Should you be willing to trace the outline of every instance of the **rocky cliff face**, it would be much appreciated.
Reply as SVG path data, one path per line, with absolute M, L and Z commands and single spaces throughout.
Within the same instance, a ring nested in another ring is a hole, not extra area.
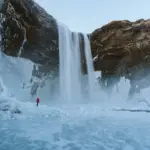
M 3 27 L 2 32 L 3 32 L 2 43 L 4 47 L 3 51 L 8 55 L 13 56 L 18 56 L 22 57 L 27 58 L 36 63 L 43 65 L 49 65 L 50 63 L 51 68 L 57 66 L 58 62 L 58 35 L 56 21 L 52 16 L 46 13 L 44 9 L 43 9 L 37 4 L 32 0 L 4 0 L 4 2 L 0 11 L 1 17 L 3 18 L 3 22 L 2 23 Z
M 109 23 L 101 28 L 94 31 L 90 36 L 91 40 L 92 55 L 96 58 L 94 63 L 95 69 L 96 70 L 101 70 L 103 75 L 103 78 L 110 78 L 114 76 L 118 78 L 121 76 L 125 76 L 126 78 L 130 79 L 131 83 L 131 86 L 136 86 L 135 81 L 137 85 L 138 83 L 141 88 L 145 85 L 147 86 L 146 82 L 145 81 L 141 82 L 141 79 L 146 78 L 144 77 L 149 78 L 150 60 L 150 20 L 146 20 L 140 19 L 142 20 L 138 20 L 135 22 L 131 22 L 127 20 L 119 21 L 113 21 Z
M 122 21 L 113 21 L 99 29 L 95 30 L 91 35 L 91 44 L 93 57 L 97 56 L 97 60 L 95 62 L 95 69 L 97 70 L 101 70 L 106 73 L 124 75 L 131 73 L 130 69 L 134 69 L 135 66 L 139 66 L 138 68 L 139 70 L 140 65 L 149 65 L 150 51 L 150 20 L 139 20 L 135 22 L 131 22 L 126 20 Z

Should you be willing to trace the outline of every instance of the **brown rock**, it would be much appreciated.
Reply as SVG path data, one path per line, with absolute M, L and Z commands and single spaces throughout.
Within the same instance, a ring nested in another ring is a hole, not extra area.
M 97 57 L 97 58 L 94 63 L 95 69 L 96 70 L 100 70 L 106 74 L 124 76 L 130 79 L 132 73 L 133 74 L 135 75 L 140 69 L 144 75 L 145 74 L 144 69 L 141 69 L 146 67 L 149 68 L 150 60 L 150 20 L 146 20 L 140 19 L 142 20 L 138 20 L 135 22 L 131 22 L 127 20 L 119 21 L 113 21 L 109 23 L 101 28 L 94 31 L 90 36 L 91 42 L 92 53 L 93 57 Z

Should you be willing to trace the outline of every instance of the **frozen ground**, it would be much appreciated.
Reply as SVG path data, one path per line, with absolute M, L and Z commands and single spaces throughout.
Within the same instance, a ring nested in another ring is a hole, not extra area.
M 97 100 L 94 99 L 88 102 L 80 103 L 74 97 L 71 101 L 72 105 L 59 100 L 55 105 L 47 94 L 51 95 L 48 88 L 49 86 L 46 87 L 47 91 L 41 89 L 40 95 L 41 101 L 39 108 L 35 106 L 35 99 L 30 94 L 30 89 L 22 89 L 22 85 L 30 80 L 33 64 L 29 61 L 22 59 L 15 59 L 4 55 L 0 55 L 1 64 L 0 65 L 0 150 L 150 150 L 150 113 L 142 112 L 112 111 L 112 109 L 117 109 L 121 108 L 132 109 L 149 110 L 148 100 L 149 96 L 149 89 L 144 90 L 141 94 L 141 97 L 144 97 L 144 101 L 140 99 L 138 100 L 134 99 L 130 101 L 125 98 L 128 92 L 128 82 L 121 81 L 119 87 L 119 91 L 117 94 L 115 91 L 108 96 L 101 92 Z M 48 98 L 43 103 L 44 96 Z M 45 103 L 46 101 L 50 103 Z
M 0 125 L 0 150 L 21 150 L 62 150 L 150 150 L 150 119 L 150 113 L 118 112 L 112 111 L 108 109 L 104 109 L 102 110 L 100 106 L 85 105 L 63 106 L 41 106 L 38 108 L 32 104 L 26 103 L 22 109 L 24 113 L 22 114 L 14 114 L 11 118 L 9 113 L 5 114 L 3 118 L 1 116 Z

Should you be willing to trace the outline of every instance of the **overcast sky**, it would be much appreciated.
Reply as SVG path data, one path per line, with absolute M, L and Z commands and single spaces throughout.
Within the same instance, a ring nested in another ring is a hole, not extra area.
M 146 19 L 150 18 L 150 0 L 34 0 L 36 1 L 43 7 L 44 7 L 47 12 L 53 16 L 58 20 L 67 25 L 71 30 L 89 33 L 105 24 L 113 20 L 120 20 L 127 19 L 133 21 L 142 18 Z

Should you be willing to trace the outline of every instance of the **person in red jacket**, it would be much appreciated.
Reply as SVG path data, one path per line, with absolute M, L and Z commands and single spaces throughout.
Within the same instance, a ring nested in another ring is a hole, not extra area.
M 37 105 L 38 107 L 40 100 L 38 96 L 36 100 Z

